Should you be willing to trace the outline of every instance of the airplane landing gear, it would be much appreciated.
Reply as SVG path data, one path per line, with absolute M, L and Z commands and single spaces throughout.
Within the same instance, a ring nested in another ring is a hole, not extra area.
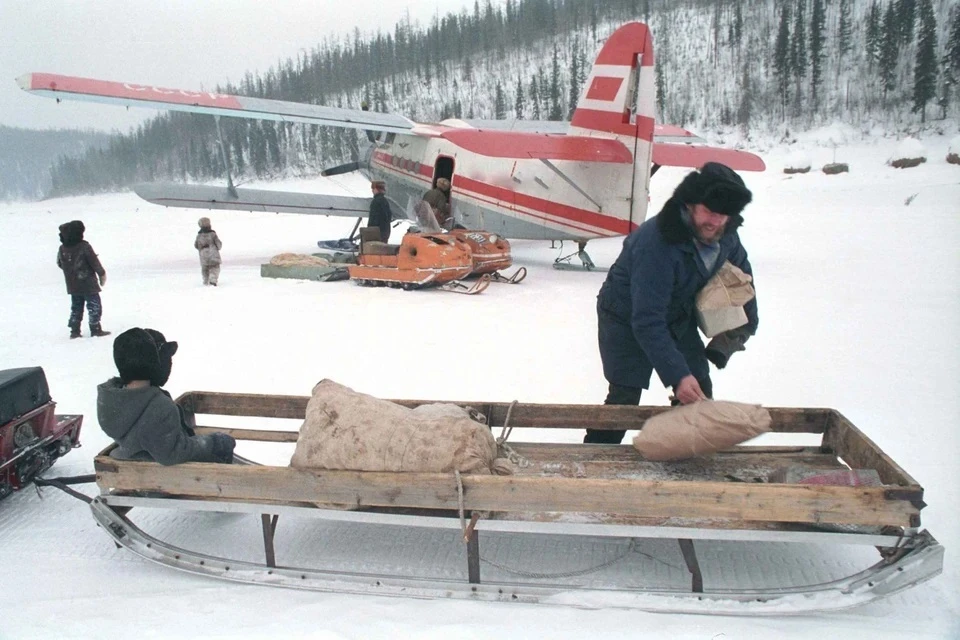
M 601 267 L 597 267 L 585 250 L 586 241 L 578 241 L 578 250 L 574 253 L 559 257 L 554 261 L 553 265 L 555 269 L 606 272 L 607 268 Z M 572 260 L 575 256 L 581 261 L 580 265 L 575 264 Z M 561 243 L 561 251 L 562 249 L 562 241 Z

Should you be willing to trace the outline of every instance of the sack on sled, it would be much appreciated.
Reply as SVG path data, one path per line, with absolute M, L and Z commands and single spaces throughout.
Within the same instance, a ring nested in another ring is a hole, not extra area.
M 472 419 L 464 408 L 450 404 L 432 404 L 410 409 L 391 402 L 360 393 L 330 380 L 323 380 L 314 387 L 290 465 L 294 467 L 334 470 L 407 472 L 454 472 L 505 475 L 511 473 L 510 461 L 497 457 L 497 444 L 488 427 Z
M 711 338 L 721 333 L 747 324 L 748 319 L 742 306 L 755 297 L 751 276 L 729 262 L 725 262 L 714 276 L 706 284 L 697 295 L 696 304 L 698 325 L 706 337 Z
M 645 421 L 641 430 L 633 441 L 634 448 L 646 459 L 656 461 L 680 460 L 709 454 L 738 444 L 770 430 L 771 416 L 766 409 L 758 405 L 734 402 L 706 400 L 692 404 L 679 407 L 657 415 Z

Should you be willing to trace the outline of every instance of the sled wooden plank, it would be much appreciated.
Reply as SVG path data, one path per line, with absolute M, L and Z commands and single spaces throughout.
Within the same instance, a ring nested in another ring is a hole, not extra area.
M 176 402 L 185 408 L 197 414 L 286 418 L 304 420 L 308 397 L 296 396 L 253 394 L 241 394 L 191 391 L 184 394 L 177 398 Z
M 592 512 L 652 517 L 717 518 L 754 521 L 911 526 L 919 519 L 919 508 L 907 499 L 891 499 L 884 487 L 851 487 L 672 481 L 622 480 L 579 478 L 469 476 L 463 478 L 465 509 L 487 511 L 566 512 Z M 147 462 L 118 461 L 101 457 L 96 458 L 97 481 L 102 490 L 159 492 L 172 495 L 258 502 L 327 502 L 345 505 L 442 509 L 458 508 L 458 490 L 452 474 L 359 472 L 343 471 L 306 471 L 283 467 L 223 465 L 192 463 L 167 467 Z
M 637 430 L 649 417 L 669 410 L 669 407 L 562 404 L 529 404 L 519 403 L 510 409 L 511 403 L 448 401 L 461 406 L 471 406 L 484 413 L 493 427 L 504 425 L 509 411 L 511 425 L 515 427 L 613 430 L 618 429 Z M 270 417 L 304 419 L 308 397 L 204 392 L 188 392 L 178 398 L 180 404 L 198 414 Z M 832 410 L 815 408 L 768 408 L 773 419 L 772 431 L 787 433 L 823 433 Z M 391 400 L 396 403 L 410 408 L 436 402 L 436 400 Z
M 229 428 L 200 426 L 194 427 L 197 434 L 209 434 L 217 432 L 227 433 L 238 440 L 281 443 L 294 443 L 298 441 L 299 432 L 295 431 L 273 431 L 252 429 Z
M 875 469 L 879 474 L 883 484 L 893 484 L 915 488 L 922 492 L 918 482 L 909 475 L 886 454 L 868 437 L 839 412 L 832 410 L 823 441 L 824 451 L 836 453 L 853 468 Z

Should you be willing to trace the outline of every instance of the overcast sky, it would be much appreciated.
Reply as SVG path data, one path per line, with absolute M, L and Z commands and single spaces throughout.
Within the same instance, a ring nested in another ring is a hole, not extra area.
M 106 130 L 117 128 L 124 130 L 157 112 L 150 110 L 67 102 L 61 103 L 23 93 L 14 81 L 20 75 L 32 72 L 49 72 L 183 89 L 211 88 L 228 80 L 239 81 L 246 71 L 262 72 L 305 49 L 310 50 L 328 35 L 350 33 L 355 26 L 366 32 L 380 29 L 389 32 L 408 11 L 412 20 L 426 24 L 438 12 L 442 14 L 468 7 L 472 12 L 473 0 L 0 0 L 0 125 L 34 128 L 91 127 Z

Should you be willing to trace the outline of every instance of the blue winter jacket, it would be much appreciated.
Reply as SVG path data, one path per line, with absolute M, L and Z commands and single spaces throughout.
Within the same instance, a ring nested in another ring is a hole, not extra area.
M 727 260 L 752 276 L 752 268 L 736 231 L 743 219 L 738 215 L 732 217 L 720 242 L 720 252 L 713 269 L 707 271 L 697 253 L 692 234 L 681 218 L 683 204 L 671 198 L 657 216 L 645 222 L 624 240 L 622 252 L 611 268 L 598 296 L 598 310 L 602 321 L 629 324 L 633 337 L 650 363 L 639 363 L 640 370 L 652 365 L 665 386 L 672 387 L 692 372 L 688 357 L 702 362 L 702 370 L 706 370 L 703 342 L 698 332 L 695 309 L 695 296 Z M 646 381 L 636 382 L 638 362 L 617 362 L 618 358 L 628 358 L 629 349 L 612 348 L 606 353 L 601 339 L 601 351 L 608 380 L 625 386 L 646 387 Z M 757 304 L 755 298 L 744 307 L 748 320 L 747 330 L 752 336 L 758 325 Z

